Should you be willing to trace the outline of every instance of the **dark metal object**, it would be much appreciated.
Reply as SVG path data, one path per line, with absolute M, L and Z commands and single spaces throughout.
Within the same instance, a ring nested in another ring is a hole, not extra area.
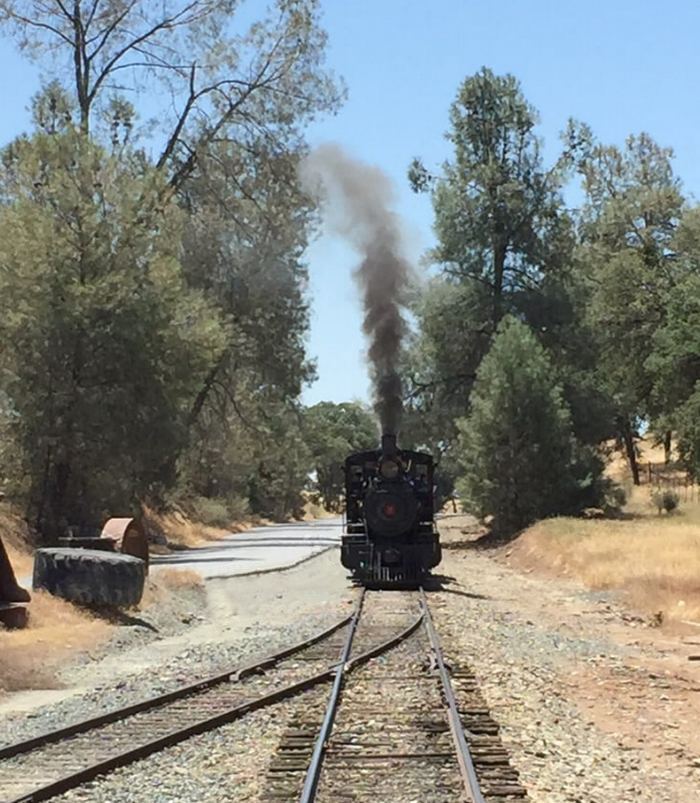
M 423 620 L 422 613 L 409 627 L 382 643 L 349 660 L 349 656 L 357 623 L 352 626 L 342 653 L 341 660 L 338 666 L 333 687 L 328 702 L 325 716 L 316 741 L 300 798 L 300 803 L 312 803 L 315 799 L 322 768 L 325 751 L 332 729 L 339 703 L 344 677 L 355 668 L 402 642 L 418 628 Z M 358 608 L 358 620 L 360 612 Z
M 384 434 L 379 449 L 349 455 L 344 462 L 345 477 L 346 527 L 341 546 L 341 561 L 361 583 L 408 584 L 414 588 L 441 559 L 439 539 L 434 522 L 434 460 L 430 454 L 397 448 L 395 434 Z
M 456 750 L 461 773 L 469 800 L 473 803 L 485 803 L 476 774 L 473 761 L 465 735 L 451 682 L 449 673 L 445 665 L 439 639 L 433 623 L 424 589 L 420 587 L 419 592 L 424 615 L 425 626 L 435 658 L 442 686 L 443 694 L 448 711 L 448 716 L 451 733 Z
M 30 596 L 28 592 L 18 584 L 8 554 L 0 537 L 0 601 L 10 603 L 25 603 L 30 601 Z
M 259 661 L 246 665 L 239 669 L 223 673 L 148 699 L 79 722 L 35 737 L 0 748 L 0 760 L 27 753 L 39 747 L 65 739 L 114 722 L 144 711 L 159 707 L 175 700 L 189 696 L 232 680 L 238 682 L 260 670 L 273 666 L 280 661 L 326 638 L 352 621 L 354 613 L 312 637 L 274 654 L 268 656 Z
M 304 803 L 314 800 L 326 743 L 332 729 L 344 675 L 346 671 L 354 637 L 364 601 L 365 589 L 362 589 L 359 603 L 342 649 L 339 662 L 335 670 L 334 681 L 323 722 L 313 752 L 300 800 Z

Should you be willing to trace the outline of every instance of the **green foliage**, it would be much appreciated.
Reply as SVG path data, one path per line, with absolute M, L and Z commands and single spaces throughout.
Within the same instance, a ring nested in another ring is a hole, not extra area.
M 444 175 L 434 182 L 433 197 L 438 245 L 432 255 L 450 277 L 479 283 L 487 289 L 492 334 L 502 315 L 514 310 L 519 295 L 535 292 L 546 273 L 561 268 L 570 249 L 570 224 L 563 210 L 560 195 L 561 178 L 556 168 L 545 172 L 540 153 L 540 143 L 534 131 L 538 115 L 524 98 L 519 83 L 512 75 L 496 76 L 486 68 L 464 81 L 450 110 L 450 128 L 447 137 L 454 147 L 454 159 L 443 166 Z M 413 165 L 414 188 L 419 190 L 427 185 L 415 180 L 416 169 Z
M 358 403 L 349 402 L 337 404 L 330 402 L 321 402 L 305 410 L 304 417 L 304 434 L 306 442 L 311 452 L 315 476 L 313 487 L 326 510 L 338 512 L 340 508 L 344 485 L 343 462 L 348 455 L 354 452 L 378 448 L 379 434 L 376 418 L 368 409 Z
M 303 431 L 300 412 L 294 407 L 279 407 L 270 418 L 266 427 L 260 434 L 258 448 L 249 481 L 249 495 L 252 511 L 280 521 L 290 515 L 300 518 L 303 514 L 303 492 L 313 465 L 312 456 Z
M 555 371 L 573 411 L 576 435 L 590 444 L 609 432 L 608 404 L 589 376 L 597 356 L 591 348 L 580 304 L 585 292 L 573 269 L 574 230 L 561 196 L 566 163 L 564 158 L 545 170 L 535 129 L 538 117 L 513 76 L 497 76 L 485 69 L 463 81 L 451 110 L 448 138 L 454 145 L 454 158 L 444 165 L 442 176 L 431 176 L 417 159 L 408 174 L 415 191 L 432 191 L 438 245 L 431 254 L 443 275 L 428 286 L 414 309 L 420 329 L 407 358 L 408 392 L 407 426 L 412 439 L 439 455 L 441 488 L 447 495 L 459 470 L 451 454 L 456 434 L 455 421 L 467 413 L 476 370 L 488 350 L 501 316 L 511 314 L 528 323 L 552 356 Z
M 295 169 L 306 147 L 302 127 L 317 114 L 337 108 L 344 92 L 324 66 L 325 37 L 316 0 L 277 0 L 257 18 L 238 14 L 238 4 L 223 0 L 74 4 L 0 1 L 0 24 L 15 36 L 28 57 L 57 77 L 32 102 L 37 133 L 11 144 L 2 155 L 0 227 L 0 336 L 13 344 L 0 355 L 0 475 L 8 475 L 6 486 L 28 499 L 29 510 L 49 538 L 67 524 L 97 523 L 141 500 L 212 498 L 232 512 L 248 508 L 281 518 L 300 509 L 301 492 L 310 468 L 308 453 L 300 439 L 296 399 L 314 371 L 304 348 L 308 326 L 307 277 L 303 254 L 315 218 L 312 202 L 300 191 Z M 152 164 L 140 146 L 144 141 L 164 143 Z M 152 88 L 160 84 L 168 101 L 154 113 Z M 145 129 L 138 118 L 143 108 L 155 119 Z
M 206 525 L 223 528 L 229 527 L 235 520 L 239 520 L 244 517 L 247 511 L 245 505 L 233 506 L 233 510 L 230 501 L 211 497 L 196 496 L 186 502 L 186 509 L 189 516 L 195 520 Z
M 628 137 L 623 149 L 596 143 L 587 131 L 580 137 L 581 147 L 577 167 L 582 176 L 587 199 L 583 212 L 581 231 L 582 241 L 578 251 L 579 266 L 590 288 L 587 310 L 589 326 L 597 344 L 597 383 L 611 399 L 619 436 L 625 440 L 633 475 L 638 482 L 632 440 L 633 430 L 640 419 L 663 416 L 664 403 L 655 387 L 659 381 L 650 367 L 656 333 L 665 326 L 670 298 L 686 271 L 677 251 L 675 234 L 682 216 L 684 201 L 671 164 L 672 150 L 659 147 L 648 134 Z
M 674 413 L 674 421 L 677 433 L 677 447 L 681 462 L 690 474 L 697 480 L 700 476 L 700 383 L 689 397 Z
M 459 422 L 458 459 L 463 473 L 458 485 L 467 510 L 480 516 L 493 515 L 495 531 L 511 534 L 539 518 L 559 513 L 572 512 L 594 502 L 602 466 L 579 449 L 573 437 L 570 413 L 564 401 L 561 387 L 552 381 L 553 367 L 545 351 L 525 324 L 508 317 L 502 324 L 490 350 L 480 365 L 471 399 L 470 415 Z
M 4 347 L 1 358 L 3 386 L 15 418 L 15 440 L 31 478 L 30 510 L 47 536 L 55 535 L 67 522 L 99 523 L 106 511 L 125 511 L 137 499 L 172 480 L 173 461 L 184 439 L 188 400 L 224 345 L 224 327 L 200 293 L 186 288 L 177 258 L 179 215 L 175 209 L 159 216 L 159 227 L 143 225 L 158 192 L 158 175 L 129 169 L 73 131 L 19 140 L 4 152 L 3 194 L 12 200 L 0 212 L 0 328 Z

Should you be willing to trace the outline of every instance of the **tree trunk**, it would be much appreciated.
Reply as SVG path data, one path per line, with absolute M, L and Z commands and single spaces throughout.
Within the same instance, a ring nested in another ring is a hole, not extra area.
M 227 355 L 225 351 L 210 370 L 204 380 L 203 384 L 198 393 L 188 414 L 188 428 L 191 428 L 196 423 L 208 397 L 214 383 L 225 362 Z
M 671 461 L 672 435 L 671 430 L 668 430 L 665 432 L 663 446 L 664 444 L 664 462 L 667 466 Z
M 493 253 L 494 267 L 493 294 L 493 301 L 492 318 L 493 332 L 495 333 L 500 322 L 503 313 L 502 308 L 503 281 L 504 276 L 507 247 L 500 245 L 494 245 Z
M 625 448 L 625 451 L 632 475 L 634 486 L 640 486 L 640 475 L 632 429 L 628 419 L 620 419 L 620 429 Z

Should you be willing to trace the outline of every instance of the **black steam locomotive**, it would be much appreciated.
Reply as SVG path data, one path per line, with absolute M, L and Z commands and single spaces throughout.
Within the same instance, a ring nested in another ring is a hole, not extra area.
M 395 435 L 383 435 L 381 449 L 353 454 L 345 459 L 346 525 L 342 540 L 341 557 L 342 565 L 351 570 L 356 579 L 365 584 L 416 584 L 441 561 L 441 550 L 434 522 L 433 479 L 434 466 L 432 455 L 397 448 Z

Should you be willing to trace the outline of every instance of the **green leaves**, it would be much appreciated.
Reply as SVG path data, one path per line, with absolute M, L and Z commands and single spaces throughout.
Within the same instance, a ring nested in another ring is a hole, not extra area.
M 4 190 L 14 201 L 0 211 L 0 308 L 4 386 L 18 418 L 15 434 L 31 478 L 30 509 L 46 535 L 55 536 L 67 523 L 100 523 L 105 512 L 126 512 L 140 498 L 171 481 L 175 459 L 184 442 L 189 401 L 224 345 L 224 326 L 216 310 L 198 292 L 187 288 L 176 256 L 180 215 L 174 207 L 167 211 L 149 210 L 158 177 L 133 171 L 73 131 L 29 138 L 14 148 L 12 173 L 5 173 Z M 158 225 L 143 226 L 150 213 Z M 37 171 L 43 179 L 37 188 Z
M 305 410 L 304 415 L 304 438 L 311 451 L 313 469 L 315 476 L 313 483 L 316 492 L 327 510 L 338 511 L 341 502 L 344 485 L 343 463 L 346 457 L 354 452 L 378 448 L 379 434 L 378 423 L 370 411 L 358 403 L 348 402 L 337 404 L 330 402 L 321 402 Z
M 494 529 L 504 533 L 512 533 L 539 518 L 558 513 L 571 512 L 595 498 L 594 477 L 600 475 L 601 466 L 585 460 L 573 437 L 570 412 L 563 398 L 562 388 L 552 381 L 553 367 L 546 353 L 527 326 L 513 318 L 505 318 L 489 351 L 480 365 L 470 401 L 470 415 L 458 422 L 459 436 L 457 455 L 462 474 L 458 484 L 466 509 L 480 516 L 491 515 L 495 516 Z

